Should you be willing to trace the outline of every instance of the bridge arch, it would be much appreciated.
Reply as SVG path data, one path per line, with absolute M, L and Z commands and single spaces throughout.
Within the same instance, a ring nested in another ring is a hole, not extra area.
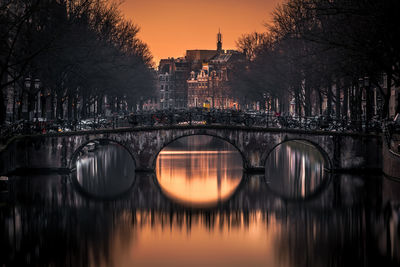
M 324 169 L 331 170 L 332 170 L 332 162 L 327 152 L 317 143 L 308 139 L 304 138 L 285 138 L 285 139 L 272 146 L 272 148 L 267 151 L 266 151 L 262 157 L 262 163 L 265 168 L 266 164 L 266 163 L 269 157 L 274 150 L 279 146 L 287 142 L 292 141 L 302 141 L 308 143 L 318 150 L 320 152 L 324 159 L 328 167 Z
M 87 146 L 89 143 L 96 142 L 96 141 L 101 143 L 102 142 L 115 143 L 119 145 L 129 153 L 133 160 L 136 168 L 138 164 L 138 160 L 137 154 L 132 152 L 130 148 L 120 141 L 108 138 L 97 138 L 93 139 L 87 140 L 86 141 L 82 143 L 79 147 L 77 147 L 69 159 L 68 168 L 73 170 L 75 162 L 79 154 L 85 146 Z
M 184 133 L 180 135 L 175 136 L 169 140 L 168 140 L 161 145 L 162 146 L 157 147 L 155 153 L 153 153 L 151 160 L 150 159 L 152 169 L 155 170 L 157 159 L 161 151 L 166 147 L 172 143 L 182 138 L 188 137 L 191 136 L 210 136 L 219 139 L 228 143 L 234 147 L 241 156 L 243 169 L 245 169 L 249 167 L 249 163 L 242 149 L 232 140 L 222 135 L 219 135 L 211 132 L 211 133 L 207 131 L 202 131 L 198 132 L 196 131 L 194 132 L 188 133 Z

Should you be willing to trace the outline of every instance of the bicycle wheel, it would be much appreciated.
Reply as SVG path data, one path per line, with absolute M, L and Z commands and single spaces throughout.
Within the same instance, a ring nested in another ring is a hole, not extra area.
M 313 121 L 310 122 L 308 126 L 310 130 L 316 130 L 318 127 L 318 123 L 317 122 L 313 120 Z
M 254 123 L 254 119 L 249 117 L 246 117 L 244 122 L 245 126 L 249 127 L 253 125 Z

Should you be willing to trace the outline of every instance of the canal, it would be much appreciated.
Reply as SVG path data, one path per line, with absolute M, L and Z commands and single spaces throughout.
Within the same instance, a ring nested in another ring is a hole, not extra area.
M 242 156 L 234 146 L 218 138 L 200 135 L 184 137 L 167 145 L 157 156 L 155 172 L 135 172 L 135 163 L 131 154 L 119 144 L 111 142 L 90 143 L 75 156 L 72 174 L 37 174 L 9 177 L 8 192 L 1 192 L 0 213 L 0 266 L 265 266 L 335 266 L 400 266 L 400 183 L 378 174 L 334 174 L 327 172 L 330 162 L 319 149 L 301 139 L 283 142 L 271 152 L 265 164 L 265 173 L 253 174 L 244 172 Z

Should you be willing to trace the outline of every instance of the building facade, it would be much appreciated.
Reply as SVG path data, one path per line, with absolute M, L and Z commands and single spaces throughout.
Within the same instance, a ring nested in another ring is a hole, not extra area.
M 174 96 L 175 92 L 174 87 L 174 83 L 173 76 L 166 72 L 166 73 L 158 75 L 159 79 L 159 83 L 158 83 L 160 91 L 160 109 L 166 109 L 173 108 L 175 105 L 175 100 Z
M 190 58 L 191 68 L 190 78 L 187 80 L 188 90 L 188 97 L 187 102 L 189 108 L 200 107 L 220 109 L 238 109 L 238 102 L 233 97 L 229 75 L 233 65 L 245 60 L 245 56 L 243 54 L 233 50 L 222 51 L 222 34 L 219 32 L 217 36 L 217 50 L 188 50 L 186 58 Z M 198 67 L 200 63 L 202 67 Z
M 179 109 L 187 107 L 187 85 L 186 81 L 189 76 L 189 62 L 184 58 L 169 58 L 160 60 L 159 68 L 158 73 L 158 89 L 160 98 L 160 102 L 159 109 Z
M 233 65 L 245 59 L 245 55 L 233 50 L 224 51 L 222 48 L 222 35 L 219 31 L 217 35 L 217 50 L 187 50 L 185 58 L 170 58 L 160 60 L 158 72 L 159 109 L 174 109 L 200 107 L 223 109 L 238 108 L 238 103 L 232 98 L 231 85 L 229 79 L 230 70 Z

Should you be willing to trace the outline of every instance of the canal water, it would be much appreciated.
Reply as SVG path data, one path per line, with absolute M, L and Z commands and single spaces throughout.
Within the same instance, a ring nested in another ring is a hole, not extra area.
M 400 266 L 400 183 L 377 174 L 331 174 L 327 170 L 331 164 L 315 146 L 300 140 L 285 142 L 275 148 L 268 156 L 263 174 L 250 174 L 245 172 L 242 157 L 235 147 L 225 141 L 209 136 L 189 136 L 172 142 L 158 154 L 155 173 L 135 172 L 135 163 L 129 152 L 121 145 L 111 142 L 98 142 L 84 148 L 76 154 L 71 175 L 43 174 L 10 177 L 8 192 L 0 192 L 0 266 L 246 266 Z

